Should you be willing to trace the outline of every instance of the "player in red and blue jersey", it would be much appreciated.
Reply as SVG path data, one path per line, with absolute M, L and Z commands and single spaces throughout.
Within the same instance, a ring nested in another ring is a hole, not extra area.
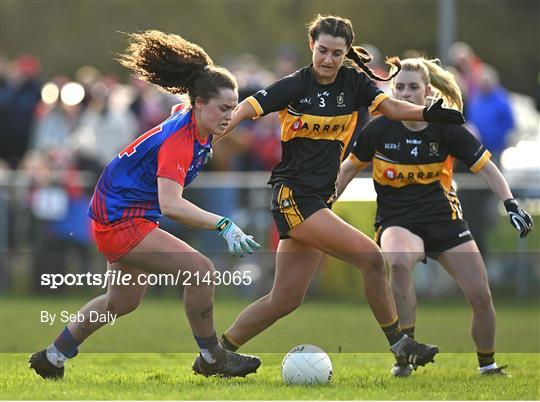
M 195 371 L 204 375 L 243 376 L 255 372 L 260 365 L 258 357 L 239 354 L 223 349 L 218 341 L 214 327 L 213 312 L 214 288 L 212 282 L 214 267 L 210 260 L 181 240 L 159 228 L 158 220 L 163 214 L 179 222 L 195 228 L 214 230 L 227 241 L 230 254 L 241 256 L 260 246 L 228 218 L 216 215 L 199 208 L 182 197 L 183 189 L 194 180 L 211 151 L 212 137 L 222 135 L 230 122 L 232 113 L 238 101 L 237 85 L 235 79 L 226 69 L 216 66 L 202 48 L 178 36 L 157 31 L 147 31 L 130 35 L 131 43 L 125 54 L 120 56 L 120 62 L 135 72 L 140 78 L 174 94 L 188 93 L 191 106 L 176 105 L 167 120 L 142 135 L 124 149 L 104 170 L 97 184 L 88 212 L 92 222 L 92 232 L 99 250 L 108 260 L 107 269 L 117 275 L 130 275 L 133 280 L 128 286 L 108 282 L 107 293 L 90 301 L 78 311 L 85 319 L 69 323 L 49 347 L 33 354 L 28 364 L 43 378 L 61 378 L 64 374 L 64 363 L 77 355 L 79 345 L 107 322 L 92 322 L 91 316 L 115 317 L 127 314 L 136 309 L 144 296 L 148 282 L 139 279 L 151 273 L 177 274 L 184 271 L 191 272 L 191 278 L 211 278 L 207 281 L 200 280 L 184 287 L 183 297 L 185 311 L 200 352 Z
M 98 243 L 100 250 L 107 258 L 109 262 L 115 262 L 144 238 L 148 231 L 155 227 L 162 214 L 159 202 L 157 177 L 163 177 L 171 180 L 183 187 L 187 186 L 195 179 L 211 149 L 212 135 L 201 139 L 192 109 L 186 109 L 182 103 L 173 107 L 171 115 L 167 120 L 142 135 L 120 152 L 117 158 L 110 162 L 104 170 L 98 182 L 87 213 L 92 219 L 93 231 L 102 231 L 120 222 L 125 228 L 121 236 L 118 225 L 107 242 Z

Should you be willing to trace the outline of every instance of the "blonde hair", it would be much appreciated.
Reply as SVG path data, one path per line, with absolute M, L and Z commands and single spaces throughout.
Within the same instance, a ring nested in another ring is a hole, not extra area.
M 446 106 L 452 108 L 458 109 L 459 111 L 463 111 L 463 101 L 461 91 L 453 74 L 441 67 L 439 59 L 432 59 L 428 60 L 423 57 L 408 58 L 400 61 L 397 56 L 395 59 L 400 62 L 402 71 L 414 71 L 419 72 L 424 83 L 435 89 L 443 99 Z M 391 75 L 394 72 L 391 70 Z

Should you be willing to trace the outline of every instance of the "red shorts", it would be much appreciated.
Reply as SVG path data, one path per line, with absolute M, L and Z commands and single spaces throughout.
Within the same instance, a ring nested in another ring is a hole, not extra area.
M 154 229 L 159 225 L 155 222 L 142 218 L 133 218 L 117 222 L 114 222 L 108 225 L 102 224 L 92 220 L 91 226 L 92 236 L 96 242 L 98 251 L 102 253 L 110 263 L 114 263 L 123 257 L 139 243 Z

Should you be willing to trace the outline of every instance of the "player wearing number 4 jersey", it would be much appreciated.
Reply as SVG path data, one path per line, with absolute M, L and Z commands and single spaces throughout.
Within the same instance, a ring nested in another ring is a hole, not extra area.
M 376 240 L 381 246 L 391 270 L 391 284 L 402 326 L 409 337 L 414 337 L 416 299 L 411 278 L 412 271 L 417 262 L 425 260 L 426 255 L 437 259 L 461 287 L 472 309 L 472 336 L 477 349 L 480 374 L 505 374 L 503 367 L 498 367 L 494 358 L 495 314 L 483 261 L 467 224 L 463 219 L 459 201 L 452 186 L 452 173 L 454 157 L 464 161 L 473 173 L 479 174 L 504 203 L 512 222 L 523 238 L 533 229 L 531 216 L 519 207 L 502 175 L 490 159 L 490 152 L 463 126 L 444 126 L 436 123 L 400 122 L 391 120 L 383 116 L 371 121 L 362 131 L 349 158 L 343 163 L 338 180 L 338 197 L 357 173 L 372 163 L 374 184 L 377 193 Z M 452 75 L 440 67 L 436 61 L 419 58 L 400 61 L 402 68 L 391 84 L 396 98 L 423 106 L 432 92 L 432 86 L 439 92 L 448 105 L 461 109 L 462 103 L 460 91 Z M 408 362 L 398 358 L 392 370 L 394 376 L 408 376 L 413 371 Z
M 106 323 L 90 321 L 91 313 L 106 317 L 128 314 L 137 308 L 146 291 L 146 281 L 139 278 L 150 273 L 176 274 L 184 272 L 197 278 L 212 278 L 215 271 L 211 261 L 184 242 L 159 228 L 158 221 L 162 213 L 179 222 L 193 227 L 217 231 L 227 242 L 231 254 L 241 256 L 260 246 L 251 237 L 244 234 L 231 220 L 200 209 L 182 197 L 183 188 L 193 181 L 202 167 L 211 149 L 212 137 L 222 135 L 229 123 L 238 98 L 236 81 L 228 71 L 215 65 L 202 48 L 176 35 L 167 35 L 156 30 L 130 35 L 131 45 L 120 60 L 123 65 L 133 70 L 143 79 L 171 93 L 188 93 L 191 106 L 176 106 L 167 120 L 138 138 L 107 165 L 98 182 L 88 212 L 92 220 L 92 229 L 99 251 L 108 259 L 108 268 L 139 279 L 128 285 L 108 284 L 107 293 L 92 300 L 79 310 L 85 320 L 70 323 L 48 348 L 35 353 L 30 357 L 29 365 L 43 378 L 61 378 L 64 374 L 64 363 L 78 354 L 78 345 Z M 243 376 L 255 372 L 261 363 L 257 357 L 237 354 L 222 348 L 218 342 L 213 321 L 213 282 L 209 279 L 190 283 L 183 289 L 184 308 L 196 342 L 200 351 L 201 369 L 197 371 L 204 375 Z
M 318 16 L 309 25 L 309 45 L 312 52 L 312 64 L 282 79 L 243 101 L 234 112 L 228 131 L 243 120 L 278 111 L 281 123 L 282 161 L 274 168 L 270 181 L 273 187 L 272 212 L 280 235 L 273 288 L 270 293 L 247 307 L 223 336 L 223 344 L 230 349 L 237 348 L 270 326 L 280 318 L 294 311 L 302 302 L 309 284 L 317 269 L 323 252 L 351 263 L 363 273 L 365 296 L 394 354 L 408 360 L 416 367 L 431 362 L 438 351 L 438 347 L 417 342 L 405 336 L 400 328 L 394 303 L 386 277 L 382 253 L 373 241 L 335 215 L 330 208 L 340 164 L 357 122 L 357 108 L 364 106 L 374 113 L 379 112 L 396 119 L 439 121 L 443 123 L 461 123 L 464 119 L 459 111 L 444 109 L 437 105 L 429 109 L 390 98 L 377 88 L 372 79 L 382 80 L 365 65 L 370 56 L 362 49 L 353 47 L 354 35 L 351 22 L 341 17 Z M 342 65 L 347 56 L 350 66 Z

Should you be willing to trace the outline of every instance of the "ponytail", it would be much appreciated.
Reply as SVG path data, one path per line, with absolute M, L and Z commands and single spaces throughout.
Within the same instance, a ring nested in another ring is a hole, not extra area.
M 455 79 L 454 75 L 441 67 L 439 59 L 427 59 L 423 57 L 408 58 L 400 61 L 398 57 L 394 57 L 390 60 L 399 62 L 403 71 L 415 71 L 420 73 L 423 81 L 426 85 L 430 85 L 438 92 L 448 107 L 457 109 L 463 112 L 463 103 L 461 91 Z M 392 67 L 391 72 L 393 78 L 399 71 Z
M 365 64 L 368 63 L 372 60 L 372 56 L 364 49 L 358 46 L 351 46 L 346 56 L 348 58 L 354 61 L 357 66 L 363 71 L 371 78 L 378 81 L 389 81 L 397 75 L 401 69 L 399 58 L 395 57 L 389 58 L 386 59 L 386 63 L 392 66 L 391 72 L 387 78 L 384 78 L 377 75 Z
M 440 65 L 440 61 L 436 59 L 429 60 L 425 59 L 421 59 L 423 63 L 427 68 L 429 73 L 430 83 L 434 88 L 438 90 L 444 99 L 447 106 L 451 108 L 455 108 L 463 112 L 463 101 L 461 91 L 457 83 L 453 74 L 443 69 Z
M 196 97 L 200 97 L 206 101 L 217 94 L 221 88 L 237 89 L 236 80 L 226 69 L 216 66 L 203 48 L 186 40 L 178 35 L 168 34 L 155 30 L 149 30 L 139 33 L 127 34 L 130 43 L 124 54 L 120 54 L 118 60 L 122 65 L 133 71 L 138 78 L 157 86 L 162 90 L 174 94 L 188 94 L 193 105 Z

